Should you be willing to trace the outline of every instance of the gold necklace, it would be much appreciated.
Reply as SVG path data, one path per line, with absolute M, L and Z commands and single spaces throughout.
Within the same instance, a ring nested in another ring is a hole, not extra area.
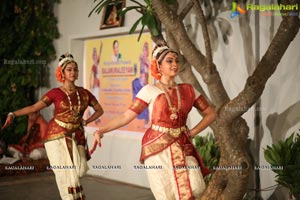
M 68 88 L 64 86 L 62 87 L 69 93 L 71 93 L 75 91 L 76 89 L 76 87 L 72 88 L 70 87 Z
M 176 86 L 176 83 L 171 84 L 173 85 L 166 84 L 160 81 L 158 82 L 160 82 L 162 86 L 167 87 L 169 90 L 173 88 L 172 87 Z
M 78 90 L 76 90 L 76 92 L 78 103 L 78 108 L 76 112 L 75 107 L 73 110 L 73 107 L 70 96 L 68 93 L 69 92 L 64 91 L 64 92 L 67 96 L 69 102 L 70 108 L 70 110 L 73 116 L 73 120 L 77 121 L 78 120 L 80 116 L 81 102 L 80 96 Z
M 173 106 L 171 103 L 170 97 L 163 83 L 159 82 L 165 94 L 169 108 L 169 109 L 171 112 L 170 118 L 171 120 L 175 120 L 178 119 L 179 111 L 181 107 L 181 99 L 179 90 L 178 85 L 175 84 L 175 87 L 177 96 L 178 104 L 178 108 L 176 108 L 174 104 Z

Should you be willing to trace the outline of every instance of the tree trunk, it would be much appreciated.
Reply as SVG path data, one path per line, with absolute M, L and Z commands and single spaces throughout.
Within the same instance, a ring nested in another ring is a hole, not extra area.
M 214 63 L 209 70 L 206 67 L 206 58 L 195 46 L 190 40 L 188 36 L 181 20 L 176 13 L 172 11 L 164 1 L 158 0 L 152 0 L 153 7 L 157 15 L 168 31 L 172 34 L 179 48 L 189 63 L 194 66 L 201 75 L 209 90 L 211 99 L 215 106 L 219 114 L 213 128 L 216 139 L 221 151 L 221 157 L 219 165 L 220 169 L 215 172 L 205 191 L 199 199 L 213 199 L 238 200 L 242 199 L 247 189 L 249 170 L 252 166 L 248 156 L 246 148 L 248 134 L 249 130 L 245 121 L 241 117 L 256 101 L 262 93 L 265 85 L 267 81 L 274 72 L 281 58 L 289 45 L 297 33 L 299 28 L 299 17 L 285 17 L 281 23 L 276 35 L 273 40 L 269 48 L 255 70 L 252 76 L 249 77 L 243 91 L 236 97 L 232 100 L 230 100 L 224 87 L 221 79 Z M 238 167 L 240 170 L 233 169 Z M 227 168 L 232 170 L 223 170 Z

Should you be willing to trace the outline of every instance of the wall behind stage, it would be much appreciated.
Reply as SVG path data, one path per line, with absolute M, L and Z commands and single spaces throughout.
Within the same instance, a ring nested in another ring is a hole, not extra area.
M 300 127 L 300 90 L 294 88 L 300 88 L 300 82 L 299 80 L 300 72 L 299 68 L 300 58 L 299 46 L 300 42 L 300 34 L 298 34 L 286 52 L 278 66 L 276 71 L 267 83 L 264 93 L 262 95 L 262 113 L 263 137 L 260 148 L 260 165 L 268 165 L 263 157 L 263 148 L 272 143 L 272 138 L 280 138 L 276 135 L 285 138 L 295 131 L 298 131 Z M 55 12 L 58 19 L 58 26 L 61 36 L 55 43 L 56 50 L 58 56 L 66 51 L 72 52 L 78 61 L 80 67 L 80 76 L 77 85 L 84 85 L 84 76 L 83 72 L 84 60 L 84 40 L 107 37 L 114 37 L 117 35 L 128 33 L 132 25 L 138 18 L 140 14 L 134 13 L 129 13 L 125 15 L 124 27 L 99 30 L 101 15 L 94 14 L 88 19 L 89 12 L 94 6 L 93 0 L 84 1 L 78 0 L 65 0 L 55 7 Z M 231 23 L 233 29 L 233 33 L 229 40 L 229 44 L 225 46 L 222 41 L 221 34 L 218 28 L 219 40 L 219 46 L 218 50 L 214 55 L 214 62 L 218 68 L 225 88 L 232 99 L 242 90 L 248 76 L 245 64 L 244 55 L 238 21 L 238 17 L 230 20 L 230 10 L 219 15 Z M 269 44 L 269 37 L 270 17 L 266 16 L 260 15 L 260 27 L 261 44 L 260 52 L 262 57 Z M 261 179 L 261 187 L 266 188 L 275 184 L 275 175 L 271 170 L 260 171 Z M 249 139 L 253 139 L 254 131 L 254 116 L 252 108 L 242 116 L 247 120 L 250 130 Z M 55 70 L 58 62 L 58 58 L 51 66 L 50 73 L 51 87 L 56 87 L 59 85 L 55 79 Z M 196 124 L 201 117 L 194 109 L 190 116 L 188 123 L 190 127 Z M 272 190 L 262 192 L 264 199 L 267 199 L 273 191 Z M 281 20 L 281 17 L 275 16 L 275 32 Z M 251 21 L 252 35 L 254 35 L 254 15 L 252 15 Z M 43 111 L 43 113 L 49 120 L 52 116 L 52 112 Z M 196 19 L 196 15 L 190 15 L 192 26 Z M 199 31 L 197 39 L 202 41 L 202 33 Z M 45 88 L 41 90 L 41 94 L 45 93 L 50 88 Z M 262 0 L 260 4 L 269 4 L 267 0 Z M 126 1 L 126 5 L 132 5 L 130 1 Z M 204 45 L 199 45 L 204 53 Z M 125 51 L 131 51 L 130 47 Z M 205 83 L 201 84 L 205 89 Z M 107 52 L 112 53 L 110 48 Z M 185 25 L 189 28 L 189 23 Z M 200 76 L 197 79 L 202 80 Z
M 149 67 L 152 49 L 152 42 L 150 33 L 145 33 L 138 42 L 137 40 L 138 34 L 128 35 L 122 35 L 111 37 L 105 37 L 97 39 L 89 39 L 84 42 L 84 84 L 85 88 L 89 89 L 99 101 L 105 111 L 100 121 L 96 121 L 90 124 L 91 127 L 96 127 L 102 124 L 105 124 L 114 117 L 118 116 L 128 109 L 137 93 L 144 85 L 153 82 L 153 78 L 149 74 Z M 149 120 L 147 109 L 142 113 L 132 122 L 126 126 L 121 128 L 121 130 L 140 132 L 144 132 L 147 127 Z M 93 112 L 93 108 L 87 110 L 86 117 L 90 116 Z
M 83 85 L 83 67 L 84 63 L 83 59 L 84 51 L 84 41 L 87 39 L 96 38 L 110 35 L 111 36 L 118 34 L 126 34 L 129 32 L 130 28 L 134 22 L 138 19 L 138 15 L 134 13 L 128 13 L 124 19 L 125 27 L 112 28 L 110 29 L 100 30 L 100 25 L 102 13 L 98 15 L 94 13 L 89 18 L 88 16 L 91 10 L 94 8 L 95 4 L 93 0 L 82 1 L 80 0 L 65 0 L 55 6 L 54 11 L 58 21 L 58 27 L 60 35 L 60 38 L 55 41 L 54 43 L 57 55 L 56 60 L 51 63 L 49 67 L 50 86 L 47 88 L 42 88 L 39 92 L 39 96 L 41 96 L 49 90 L 49 88 L 56 87 L 57 87 L 61 84 L 56 81 L 55 75 L 55 71 L 58 64 L 59 56 L 68 51 L 72 53 L 77 61 L 79 65 L 79 78 L 77 82 L 78 85 Z M 48 108 L 43 110 L 42 113 L 48 121 L 52 117 L 53 109 L 52 105 Z M 133 5 L 129 0 L 126 4 L 127 6 Z

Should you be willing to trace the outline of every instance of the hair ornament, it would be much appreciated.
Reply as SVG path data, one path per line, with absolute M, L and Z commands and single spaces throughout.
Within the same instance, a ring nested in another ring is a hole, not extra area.
M 57 81 L 61 82 L 62 84 L 64 81 L 63 74 L 63 70 L 64 70 L 68 63 L 73 62 L 77 64 L 72 55 L 73 54 L 71 54 L 67 52 L 67 53 L 64 54 L 60 56 L 58 66 L 56 70 L 56 74 L 55 74 Z
M 167 46 L 160 46 L 162 47 L 157 47 L 153 52 L 153 53 L 152 57 L 155 58 L 157 58 L 157 55 L 162 53 L 164 51 L 169 49 L 169 47 Z

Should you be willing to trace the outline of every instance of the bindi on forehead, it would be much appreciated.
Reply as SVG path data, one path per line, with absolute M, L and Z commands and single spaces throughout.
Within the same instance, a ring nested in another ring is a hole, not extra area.
M 67 63 L 66 69 L 76 69 L 79 67 L 74 63 L 69 63 L 68 65 Z

